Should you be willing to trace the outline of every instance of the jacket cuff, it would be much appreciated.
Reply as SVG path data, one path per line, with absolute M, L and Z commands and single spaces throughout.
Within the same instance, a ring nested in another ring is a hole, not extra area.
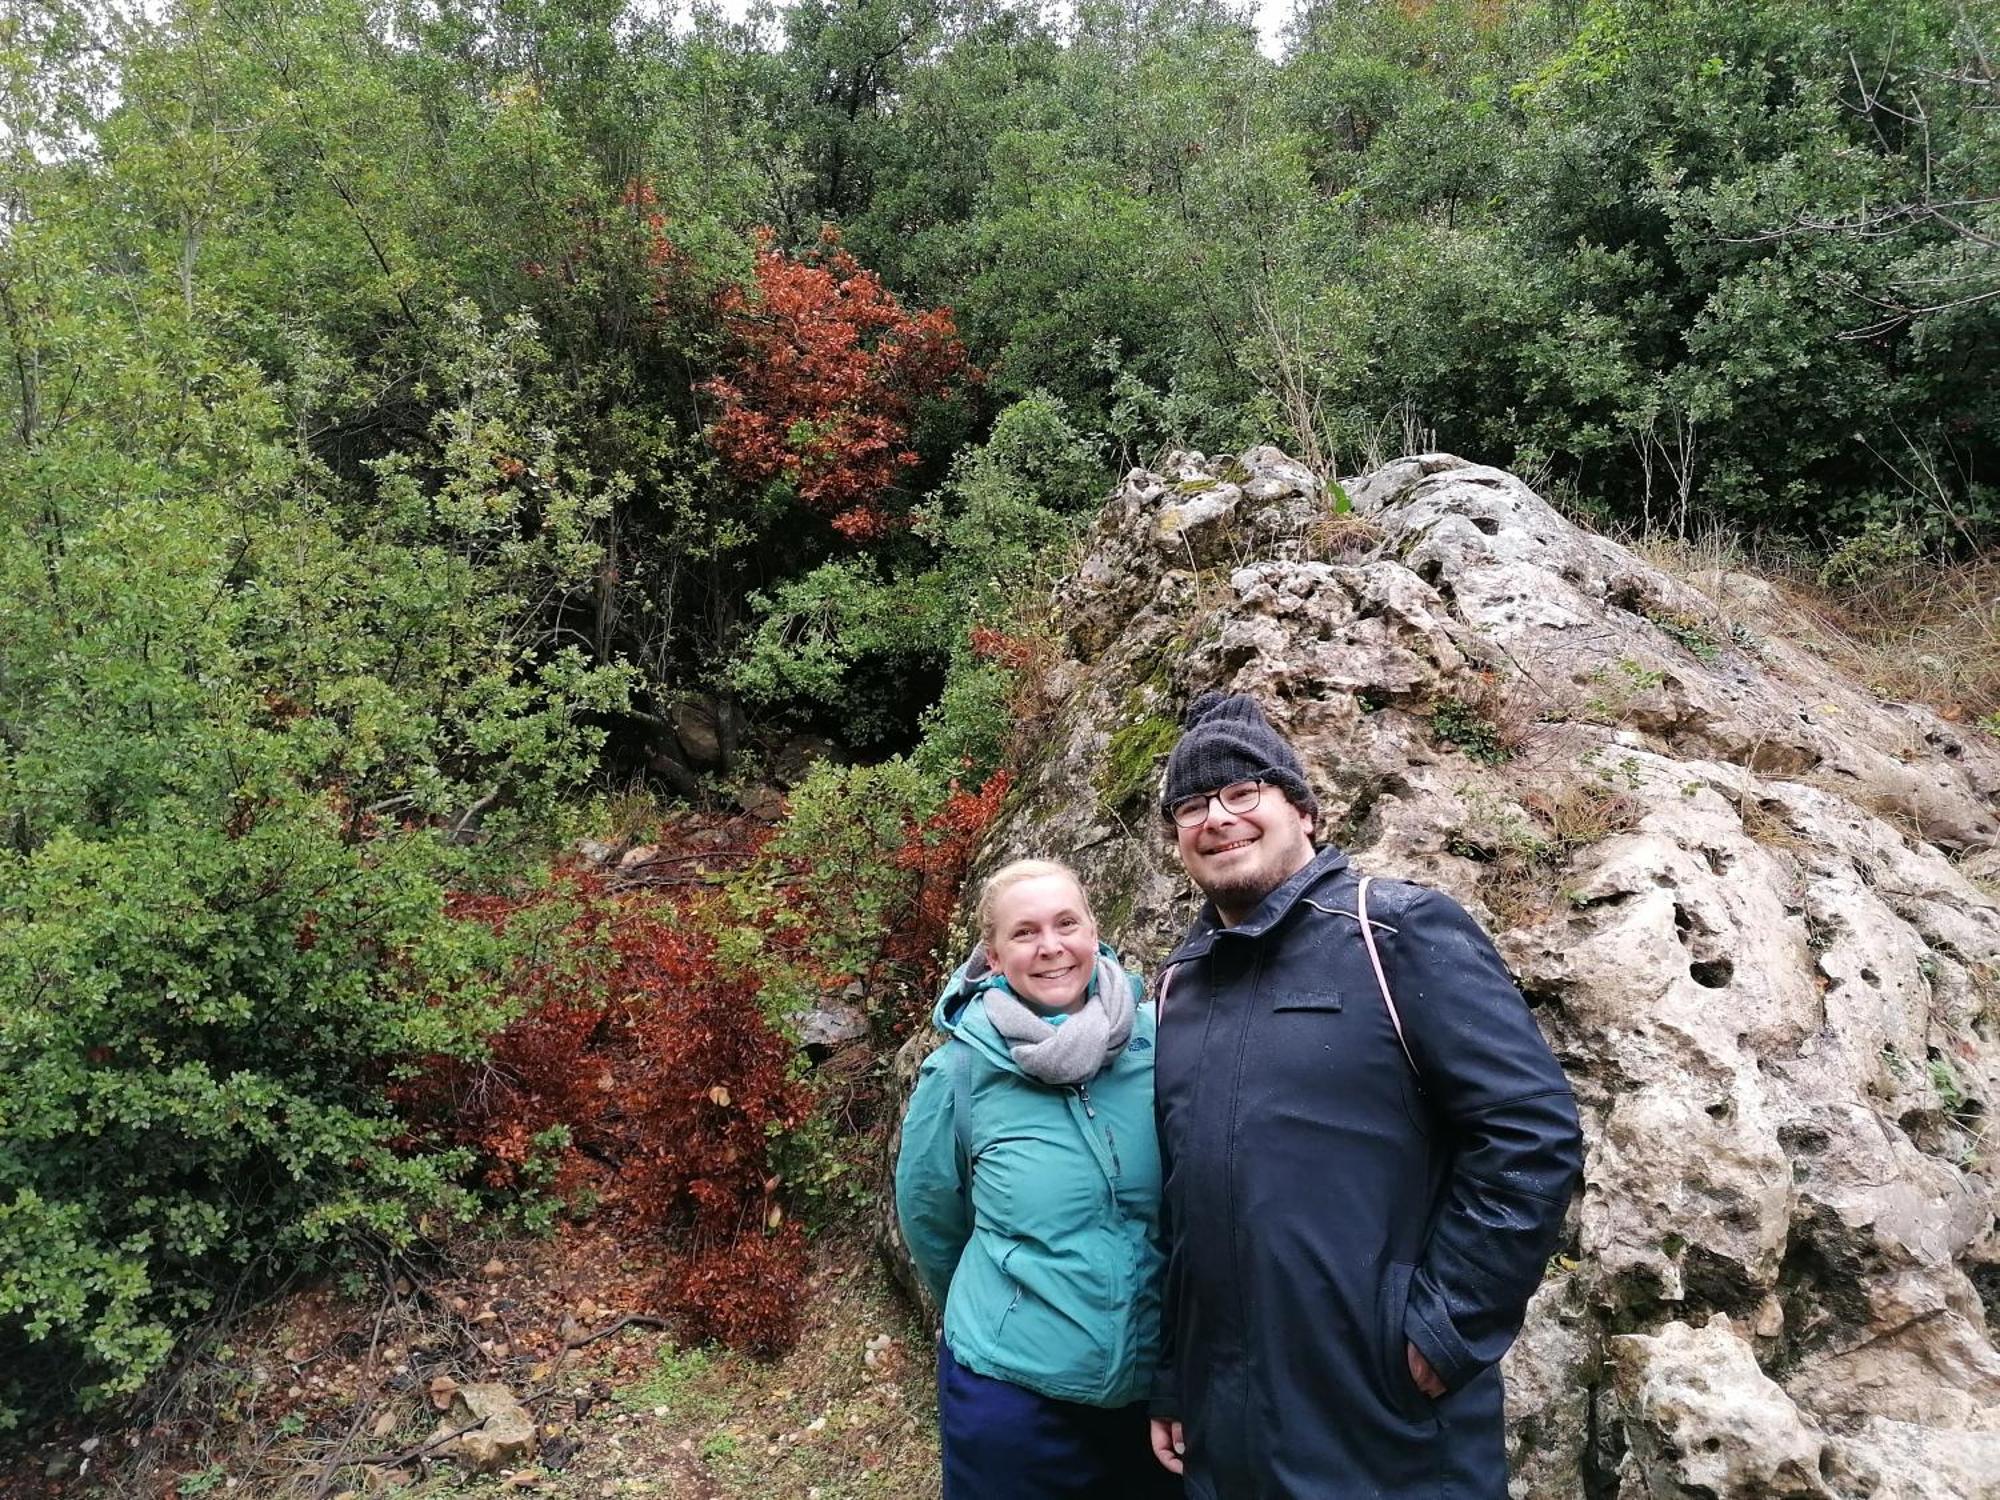
M 1427 1278 L 1420 1269 L 1412 1279 L 1404 1322 L 1404 1335 L 1424 1356 L 1450 1393 L 1461 1389 L 1486 1368 L 1486 1363 L 1475 1356 L 1460 1336 L 1445 1310 L 1443 1298 L 1429 1284 Z
M 1181 1404 L 1177 1382 L 1168 1369 L 1162 1367 L 1155 1372 L 1147 1402 L 1149 1419 L 1172 1420 L 1181 1416 Z

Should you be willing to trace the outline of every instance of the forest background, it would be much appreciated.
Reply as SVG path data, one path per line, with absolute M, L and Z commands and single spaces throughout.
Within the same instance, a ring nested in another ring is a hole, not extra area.
M 2000 727 L 1991 547 L 2000 510 L 2000 100 L 1992 9 L 1939 0 L 1319 0 L 1275 61 L 1226 5 L 1090 3 L 1061 18 L 983 0 L 796 0 L 735 23 L 586 0 L 200 0 L 128 13 L 61 0 L 5 0 L 0 41 L 0 1426 L 116 1412 L 243 1301 L 306 1267 L 398 1267 L 468 1226 L 616 1220 L 658 1247 L 656 1305 L 686 1336 L 772 1349 L 793 1336 L 807 1235 L 856 1211 L 880 1120 L 881 1056 L 920 1021 L 965 862 L 1035 731 L 1053 580 L 1115 473 L 1168 449 L 1280 444 L 1329 476 L 1431 446 L 1508 467 L 1595 524 L 1758 551 L 1868 626 L 1934 642 L 1890 661 L 1885 686 L 1930 685 L 1955 715 Z M 858 1067 L 807 1073 L 790 1033 L 803 1009 L 843 989 L 863 996 L 871 1036 Z

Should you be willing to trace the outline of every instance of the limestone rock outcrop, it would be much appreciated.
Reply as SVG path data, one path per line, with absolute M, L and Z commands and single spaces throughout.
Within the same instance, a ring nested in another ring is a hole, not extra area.
M 1322 831 L 1367 870 L 1446 888 L 1492 931 L 1576 1088 L 1589 1136 L 1585 1193 L 1508 1367 L 1514 1492 L 1525 1500 L 1707 1496 L 2000 1497 L 2000 1139 L 1991 1126 L 2000 1073 L 2000 745 L 1920 707 L 1882 701 L 1804 648 L 1781 593 L 1744 575 L 1675 576 L 1569 522 L 1515 477 L 1443 454 L 1401 460 L 1350 484 L 1353 513 L 1336 516 L 1311 473 L 1272 448 L 1225 459 L 1183 453 L 1119 486 L 1061 596 L 1066 655 L 1050 685 L 1049 721 L 980 862 L 1053 853 L 1083 870 L 1109 939 L 1143 968 L 1163 956 L 1194 906 L 1154 812 L 1160 762 L 1188 700 L 1207 687 L 1256 692 L 1304 758 L 1323 802 Z

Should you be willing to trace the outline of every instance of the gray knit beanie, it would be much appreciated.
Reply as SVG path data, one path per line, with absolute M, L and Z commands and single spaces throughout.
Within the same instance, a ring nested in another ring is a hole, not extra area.
M 1280 788 L 1295 807 L 1316 819 L 1320 807 L 1306 780 L 1303 765 L 1290 745 L 1271 727 L 1256 699 L 1244 694 L 1227 695 L 1211 690 L 1196 697 L 1183 718 L 1183 734 L 1170 754 L 1160 800 L 1161 815 L 1171 822 L 1171 808 L 1181 799 L 1245 780 L 1260 780 Z

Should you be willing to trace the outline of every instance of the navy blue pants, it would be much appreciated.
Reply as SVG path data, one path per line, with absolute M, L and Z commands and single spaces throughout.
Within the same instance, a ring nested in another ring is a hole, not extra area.
M 963 1368 L 940 1340 L 938 1355 L 938 1404 L 943 1463 L 943 1500 L 1082 1500 L 1180 1500 L 1181 1480 L 1161 1467 L 1151 1452 L 1145 1402 L 1108 1409 L 1059 1400 Z

